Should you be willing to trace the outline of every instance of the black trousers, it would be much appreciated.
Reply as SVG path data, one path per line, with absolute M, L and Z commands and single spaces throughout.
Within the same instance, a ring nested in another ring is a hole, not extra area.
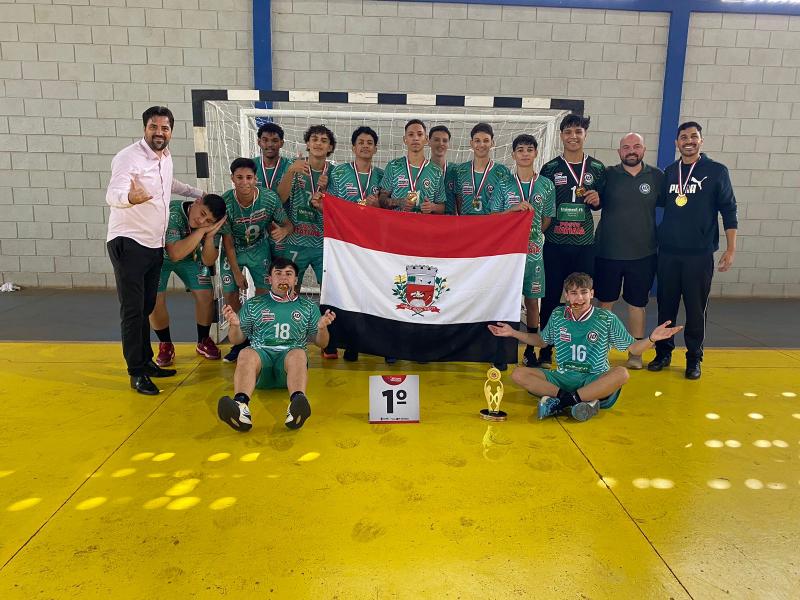
M 686 356 L 687 362 L 702 361 L 708 299 L 714 270 L 713 254 L 691 255 L 662 254 L 658 258 L 658 267 L 657 272 L 658 284 L 657 295 L 659 324 L 669 320 L 675 325 L 680 302 L 682 297 L 686 315 L 684 337 L 687 349 Z M 656 351 L 658 356 L 671 354 L 675 347 L 674 337 L 656 343 Z
M 544 328 L 553 310 L 560 304 L 563 290 L 563 283 L 567 276 L 575 272 L 582 272 L 593 276 L 595 260 L 594 245 L 563 245 L 546 242 L 543 248 L 543 257 L 545 276 L 545 295 L 542 300 L 540 311 L 540 330 Z
M 120 305 L 121 333 L 124 359 L 125 358 L 129 375 L 142 375 L 145 371 L 145 366 L 153 357 L 153 351 L 151 347 L 149 317 L 155 306 L 163 257 L 163 248 L 147 248 L 127 237 L 117 237 L 107 243 L 107 250 L 113 266 Z

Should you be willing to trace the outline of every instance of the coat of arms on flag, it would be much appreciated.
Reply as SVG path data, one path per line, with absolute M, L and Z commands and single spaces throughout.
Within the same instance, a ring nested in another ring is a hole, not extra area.
M 394 280 L 393 294 L 401 303 L 395 307 L 399 310 L 410 310 L 418 316 L 427 311 L 432 312 L 441 312 L 435 304 L 442 293 L 449 290 L 446 278 L 437 276 L 438 268 L 433 266 L 425 265 L 406 265 L 406 275 L 397 275 Z

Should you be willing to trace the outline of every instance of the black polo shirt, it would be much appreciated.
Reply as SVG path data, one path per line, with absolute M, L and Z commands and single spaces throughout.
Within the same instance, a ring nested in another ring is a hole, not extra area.
M 602 212 L 595 239 L 596 256 L 616 260 L 637 260 L 656 254 L 656 237 L 655 208 L 664 191 L 664 173 L 659 169 L 643 163 L 642 168 L 636 177 L 627 172 L 621 164 L 607 167 L 605 192 L 602 198 Z

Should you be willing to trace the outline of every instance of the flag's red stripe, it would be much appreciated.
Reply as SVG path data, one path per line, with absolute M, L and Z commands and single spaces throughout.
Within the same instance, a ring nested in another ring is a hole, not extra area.
M 405 213 L 359 205 L 326 194 L 323 201 L 324 217 L 324 235 L 365 248 L 401 255 L 462 258 L 470 258 L 517 253 L 526 253 L 532 217 L 530 212 L 479 216 L 451 216 Z

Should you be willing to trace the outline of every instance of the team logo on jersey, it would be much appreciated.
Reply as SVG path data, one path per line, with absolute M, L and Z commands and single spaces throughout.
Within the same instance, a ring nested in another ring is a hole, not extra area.
M 533 197 L 533 201 L 537 204 L 541 204 L 543 203 L 543 199 L 542 195 L 537 193 Z
M 554 181 L 555 185 L 564 185 L 568 184 L 568 178 L 564 175 L 561 173 L 556 173 L 554 176 Z
M 541 284 L 537 282 L 533 282 L 531 286 L 531 293 L 541 293 Z
M 565 327 L 561 327 L 560 329 L 559 327 L 559 340 L 563 342 L 571 342 L 571 335 Z
M 358 194 L 358 190 L 356 186 L 349 182 L 345 184 L 345 194 L 348 195 Z
M 432 183 L 430 179 L 427 178 L 423 180 L 423 187 L 426 189 L 430 189 Z
M 639 187 L 640 192 L 643 194 L 649 194 L 651 190 L 651 186 L 647 183 L 642 183 Z
M 298 311 L 293 311 L 291 315 L 292 320 L 296 321 L 297 322 L 301 321 L 302 317 L 302 314 Z
M 401 187 L 409 186 L 409 181 L 406 176 L 402 175 L 398 175 L 397 181 L 397 185 Z
M 487 185 L 487 193 L 491 195 L 494 189 L 494 186 L 492 185 Z
M 260 322 L 264 323 L 274 321 L 275 319 L 275 315 L 270 309 L 265 309 L 261 311 Z
M 592 174 L 588 172 L 587 171 L 584 175 L 584 183 L 588 185 L 589 185 L 593 184 L 594 178 Z
M 595 331 L 591 330 L 587 335 L 587 340 L 592 343 L 596 342 L 599 338 L 599 334 Z
M 229 275 L 224 275 L 222 279 L 223 283 L 226 284 L 230 284 L 233 282 L 233 278 Z
M 446 278 L 437 275 L 438 267 L 427 265 L 407 265 L 405 274 L 395 276 L 392 295 L 401 302 L 395 306 L 396 310 L 411 310 L 414 315 L 423 316 L 425 312 L 439 313 L 441 309 L 435 305 L 441 295 L 449 289 Z
M 469 183 L 465 183 L 462 187 L 462 193 L 465 194 L 473 194 L 474 190 L 473 186 Z

